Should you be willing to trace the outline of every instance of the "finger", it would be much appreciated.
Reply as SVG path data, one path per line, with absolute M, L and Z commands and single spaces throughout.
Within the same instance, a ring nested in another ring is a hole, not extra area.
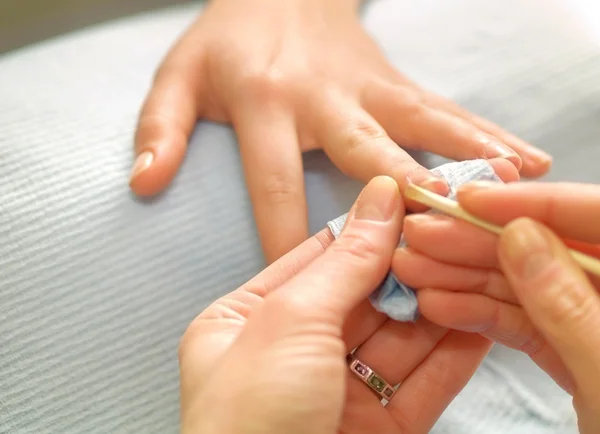
M 386 133 L 367 113 L 344 102 L 336 102 L 335 104 L 323 103 L 318 115 L 319 121 L 315 128 L 318 142 L 322 144 L 324 150 L 332 161 L 341 171 L 350 176 L 366 183 L 375 176 L 386 175 L 396 180 L 402 192 L 410 182 L 442 195 L 447 195 L 448 187 L 446 181 L 430 172 L 419 164 L 406 152 L 400 148 L 388 137 Z M 422 205 L 412 202 L 407 202 L 407 206 L 415 210 L 421 210 L 425 209 Z
M 308 313 L 312 315 L 316 313 L 323 314 L 324 318 L 318 318 L 319 323 L 328 323 L 341 328 L 347 317 L 380 283 L 389 270 L 392 253 L 399 240 L 404 209 L 397 185 L 390 177 L 377 177 L 367 185 L 359 197 L 354 212 L 349 217 L 339 238 L 330 245 L 326 252 L 278 290 L 272 299 L 275 308 L 290 311 L 290 315 Z
M 395 422 L 386 409 L 381 403 L 381 399 L 376 396 L 359 378 L 348 372 L 348 378 L 346 390 L 346 397 L 340 426 L 337 432 L 345 434 L 362 434 L 366 433 L 389 434 L 399 434 L 398 428 Z M 411 431 L 402 431 L 402 434 L 407 434 Z
M 411 248 L 437 261 L 450 264 L 481 268 L 497 268 L 497 236 L 463 221 L 446 216 L 439 215 L 415 214 L 406 217 L 404 223 L 404 239 Z
M 420 310 L 424 317 L 440 326 L 462 331 L 479 333 L 489 339 L 498 343 L 525 353 L 560 385 L 568 391 L 570 388 L 571 380 L 567 370 L 555 351 L 551 348 L 533 325 L 522 308 L 509 303 L 496 300 L 479 294 L 455 293 L 437 289 L 425 289 L 418 292 Z
M 499 178 L 505 183 L 515 182 L 520 180 L 520 176 L 519 172 L 515 166 L 509 161 L 505 159 L 499 158 L 494 158 L 487 161 L 492 167 Z
M 498 268 L 497 253 L 497 236 L 461 220 L 442 215 L 422 214 L 413 214 L 405 218 L 403 229 L 404 233 L 404 239 L 411 248 L 437 261 L 449 264 L 480 268 Z M 575 241 L 565 240 L 568 247 L 596 257 L 600 257 L 600 246 Z M 589 279 L 596 285 L 600 285 L 600 277 L 589 274 Z M 457 245 L 461 246 L 460 250 L 455 249 Z
M 396 385 L 405 380 L 414 369 L 428 357 L 438 343 L 447 333 L 446 329 L 436 326 L 422 318 L 414 323 L 404 323 L 388 320 L 367 340 L 360 346 L 354 354 L 361 362 L 366 364 L 391 385 Z M 345 410 L 341 432 L 347 433 L 380 432 L 398 432 L 395 421 L 390 420 L 390 414 L 380 405 L 380 397 L 355 376 L 351 374 L 349 378 L 347 397 L 347 406 Z M 358 403 L 362 406 L 357 414 L 352 413 Z M 368 419 L 364 417 L 365 411 L 370 415 Z M 374 416 L 377 415 L 377 421 L 372 421 Z M 370 426 L 365 426 L 367 419 Z M 382 425 L 374 426 L 374 422 Z M 393 431 L 388 429 L 394 427 Z
M 304 241 L 300 245 L 284 255 L 242 286 L 239 290 L 253 293 L 263 298 L 303 270 L 306 266 L 316 258 L 323 254 L 328 247 L 335 239 L 330 230 L 327 228 L 322 230 L 315 235 Z
M 355 349 L 362 344 L 374 334 L 387 320 L 387 315 L 376 310 L 369 300 L 363 300 L 349 315 L 344 325 L 343 332 L 343 339 L 349 352 Z
M 136 157 L 130 176 L 130 187 L 137 194 L 143 196 L 155 195 L 164 189 L 173 179 L 184 158 L 189 137 L 200 115 L 201 87 L 201 57 L 197 53 L 198 49 L 188 50 L 185 45 L 180 45 L 170 54 L 158 71 L 140 114 L 135 137 L 135 147 Z
M 413 323 L 401 323 L 396 321 L 388 320 L 355 351 L 355 356 L 371 368 L 390 384 L 395 386 L 403 381 L 433 350 L 438 343 L 447 333 L 447 329 L 434 324 L 424 319 L 420 319 Z
M 392 271 L 397 278 L 408 286 L 416 289 L 435 288 L 448 291 L 472 293 L 480 294 L 501 301 L 518 304 L 517 298 L 503 275 L 497 271 L 486 268 L 473 268 L 453 265 L 437 261 L 410 248 L 399 248 L 394 254 L 392 261 Z
M 328 229 L 324 229 L 284 256 L 239 288 L 214 302 L 192 321 L 182 337 L 179 348 L 180 369 L 186 375 L 182 375 L 181 393 L 184 394 L 199 386 L 219 359 L 231 345 L 243 328 L 250 313 L 263 303 L 266 296 L 299 272 L 312 261 L 323 253 L 335 238 Z
M 253 206 L 254 214 L 265 257 L 269 264 L 298 245 L 308 237 L 308 218 L 304 184 L 303 164 L 293 117 L 287 110 L 274 105 L 260 108 L 246 106 L 235 114 L 234 123 L 239 140 L 247 186 Z
M 538 177 L 547 173 L 551 167 L 552 161 L 552 157 L 546 153 L 514 135 L 509 133 L 494 123 L 486 119 L 476 115 L 461 107 L 452 101 L 435 94 L 421 90 L 425 103 L 429 106 L 436 109 L 447 112 L 459 117 L 472 124 L 484 132 L 499 139 L 503 143 L 519 154 L 522 160 L 522 165 L 521 172 L 524 177 Z
M 594 402 L 600 409 L 600 378 L 599 374 L 600 358 L 600 299 L 596 290 L 590 284 L 584 272 L 576 265 L 559 239 L 547 228 L 524 217 L 509 224 L 500 239 L 499 248 L 499 256 L 502 267 L 515 292 L 532 321 L 560 356 L 572 374 L 577 387 L 577 393 L 586 403 Z
M 407 433 L 422 433 L 429 432 L 433 425 L 459 392 L 463 389 L 489 351 L 492 343 L 479 335 L 452 331 L 442 339 L 435 349 L 411 374 L 402 384 L 386 408 L 398 425 L 398 432 Z
M 461 205 L 468 211 L 488 221 L 498 224 L 503 225 L 518 217 L 528 217 L 546 224 L 561 236 L 591 243 L 600 243 L 600 227 L 597 223 L 600 219 L 600 186 L 595 185 L 560 183 L 519 183 L 506 185 L 491 183 L 474 183 L 463 186 L 458 192 L 458 199 Z
M 366 89 L 363 98 L 363 104 L 365 108 L 382 126 L 396 143 L 417 150 L 427 151 L 456 160 L 504 158 L 514 164 L 517 169 L 521 168 L 522 162 L 520 156 L 508 146 L 495 137 L 486 133 L 472 123 L 445 111 L 430 107 L 425 102 L 421 93 L 410 87 L 385 83 L 375 83 Z

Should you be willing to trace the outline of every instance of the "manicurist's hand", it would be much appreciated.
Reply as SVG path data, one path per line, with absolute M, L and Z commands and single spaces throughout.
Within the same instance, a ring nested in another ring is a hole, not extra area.
M 426 318 L 440 325 L 458 330 L 478 332 L 489 338 L 525 352 L 573 396 L 581 433 L 594 434 L 600 431 L 600 278 L 586 274 L 571 258 L 559 236 L 570 246 L 600 258 L 600 185 L 533 183 L 505 185 L 497 184 L 467 185 L 460 191 L 458 197 L 461 205 L 471 213 L 497 224 L 508 224 L 500 238 L 448 217 L 417 215 L 406 218 L 404 229 L 409 248 L 397 250 L 393 260 L 393 268 L 399 278 L 417 288 L 421 311 Z
M 397 185 L 390 177 L 378 177 L 369 183 L 352 209 L 340 238 L 334 241 L 327 229 L 306 241 L 243 286 L 212 304 L 193 321 L 183 337 L 180 348 L 182 432 L 186 434 L 298 434 L 376 433 L 385 434 L 425 434 L 456 395 L 465 385 L 489 349 L 490 341 L 476 334 L 451 331 L 422 319 L 414 324 L 403 324 L 389 320 L 372 308 L 367 298 L 389 270 L 391 258 L 400 236 L 404 207 Z M 345 356 L 354 349 L 354 359 L 349 366 Z M 381 404 L 382 395 L 390 400 L 386 407 Z M 401 384 L 393 396 L 389 396 L 396 384 Z M 365 373 L 370 385 L 359 377 Z M 371 369 L 377 377 L 369 376 Z
M 137 159 L 132 172 L 131 187 L 139 195 L 153 195 L 164 189 L 174 177 L 183 159 L 190 134 L 199 118 L 233 124 L 239 140 L 241 156 L 257 225 L 267 260 L 271 262 L 307 238 L 307 215 L 301 155 L 305 150 L 322 149 L 343 172 L 366 183 L 376 175 L 391 175 L 403 189 L 409 179 L 433 191 L 445 194 L 447 186 L 414 161 L 403 149 L 421 149 L 458 160 L 499 157 L 509 160 L 526 176 L 539 176 L 549 169 L 550 157 L 491 123 L 472 114 L 443 98 L 425 91 L 402 75 L 390 64 L 359 22 L 357 0 L 213 0 L 173 48 L 160 67 L 141 113 L 136 136 Z

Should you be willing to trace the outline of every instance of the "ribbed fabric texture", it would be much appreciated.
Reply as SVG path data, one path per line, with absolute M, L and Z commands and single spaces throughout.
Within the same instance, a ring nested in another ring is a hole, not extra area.
M 96 28 L 0 58 L 0 434 L 178 433 L 178 392 L 177 343 L 187 324 L 211 301 L 238 286 L 261 268 L 263 263 L 252 219 L 233 133 L 225 127 L 201 123 L 192 139 L 188 158 L 173 187 L 155 201 L 138 201 L 128 193 L 127 182 L 136 115 L 157 64 L 175 39 L 193 19 L 199 8 L 187 7 L 147 15 Z M 600 56 L 596 36 L 587 31 L 586 18 L 570 10 L 569 1 L 478 0 L 407 2 L 380 0 L 366 10 L 365 23 L 397 66 L 420 83 L 457 100 L 546 148 L 557 157 L 552 178 L 599 182 L 600 138 Z M 569 399 L 518 353 L 497 348 L 472 382 L 448 410 L 433 432 L 459 434 L 504 433 L 525 434 L 568 433 L 573 431 Z M 328 220 L 348 210 L 360 187 L 340 174 L 319 152 L 305 156 L 305 164 L 312 231 L 322 228 Z M 440 165 L 442 159 L 419 156 L 429 167 Z

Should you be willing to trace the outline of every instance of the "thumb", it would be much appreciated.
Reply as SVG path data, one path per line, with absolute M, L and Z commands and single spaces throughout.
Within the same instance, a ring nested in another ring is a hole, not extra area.
M 350 213 L 340 237 L 332 243 L 322 256 L 316 259 L 301 272 L 279 289 L 276 293 L 280 300 L 301 310 L 315 314 L 325 314 L 328 318 L 320 318 L 331 324 L 342 325 L 349 313 L 379 285 L 390 268 L 391 258 L 399 240 L 404 207 L 396 182 L 390 177 L 381 176 L 373 179 L 364 189 Z
M 499 259 L 503 270 L 522 305 L 533 322 L 562 359 L 573 377 L 575 384 L 575 396 L 587 405 L 591 405 L 600 410 L 600 298 L 585 274 L 571 258 L 563 243 L 546 227 L 527 218 L 521 218 L 509 224 L 501 236 L 499 246 Z

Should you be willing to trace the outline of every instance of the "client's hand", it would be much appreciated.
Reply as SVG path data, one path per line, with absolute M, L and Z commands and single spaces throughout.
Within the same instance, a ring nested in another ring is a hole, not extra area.
M 305 242 L 237 290 L 215 302 L 194 320 L 186 332 L 180 347 L 182 432 L 207 434 L 284 433 L 330 434 L 339 433 L 427 433 L 441 413 L 467 382 L 489 349 L 490 342 L 479 335 L 448 331 L 423 320 L 415 324 L 402 324 L 388 320 L 374 310 L 366 299 L 389 270 L 392 255 L 399 239 L 404 208 L 396 183 L 388 177 L 377 177 L 367 186 L 353 208 L 341 237 L 335 242 L 326 230 Z M 367 365 L 379 375 L 371 385 L 387 396 L 384 382 L 401 385 L 386 407 L 382 406 L 380 395 L 355 375 L 346 364 L 346 353 L 358 347 L 354 356 L 364 364 L 357 370 L 364 373 Z
M 132 173 L 131 188 L 139 195 L 152 195 L 164 189 L 173 178 L 183 159 L 189 136 L 199 118 L 234 124 L 239 141 L 242 160 L 256 221 L 267 260 L 271 262 L 303 241 L 307 235 L 307 216 L 301 155 L 304 150 L 323 149 L 337 166 L 348 175 L 365 182 L 377 175 L 391 175 L 403 189 L 408 178 L 434 191 L 445 193 L 446 185 L 418 164 L 401 147 L 424 150 L 458 160 L 499 157 L 508 159 L 527 176 L 537 176 L 546 172 L 550 164 L 550 157 L 489 122 L 470 113 L 451 102 L 422 89 L 395 70 L 359 22 L 357 0 L 213 0 L 165 59 L 157 74 L 140 116 L 136 137 L 137 159 Z
M 600 185 L 550 184 L 489 184 L 465 186 L 458 194 L 462 206 L 472 213 L 497 224 L 505 224 L 520 216 L 527 217 L 509 223 L 500 239 L 461 221 L 439 216 L 412 215 L 405 220 L 404 233 L 411 248 L 397 250 L 393 260 L 393 268 L 400 279 L 417 288 L 421 311 L 426 318 L 438 324 L 458 330 L 478 332 L 489 338 L 529 354 L 536 363 L 573 395 L 582 433 L 600 433 L 600 278 L 584 273 L 570 257 L 563 243 L 550 229 L 566 240 L 569 245 L 600 257 L 600 214 Z M 551 229 L 529 219 L 544 223 Z

